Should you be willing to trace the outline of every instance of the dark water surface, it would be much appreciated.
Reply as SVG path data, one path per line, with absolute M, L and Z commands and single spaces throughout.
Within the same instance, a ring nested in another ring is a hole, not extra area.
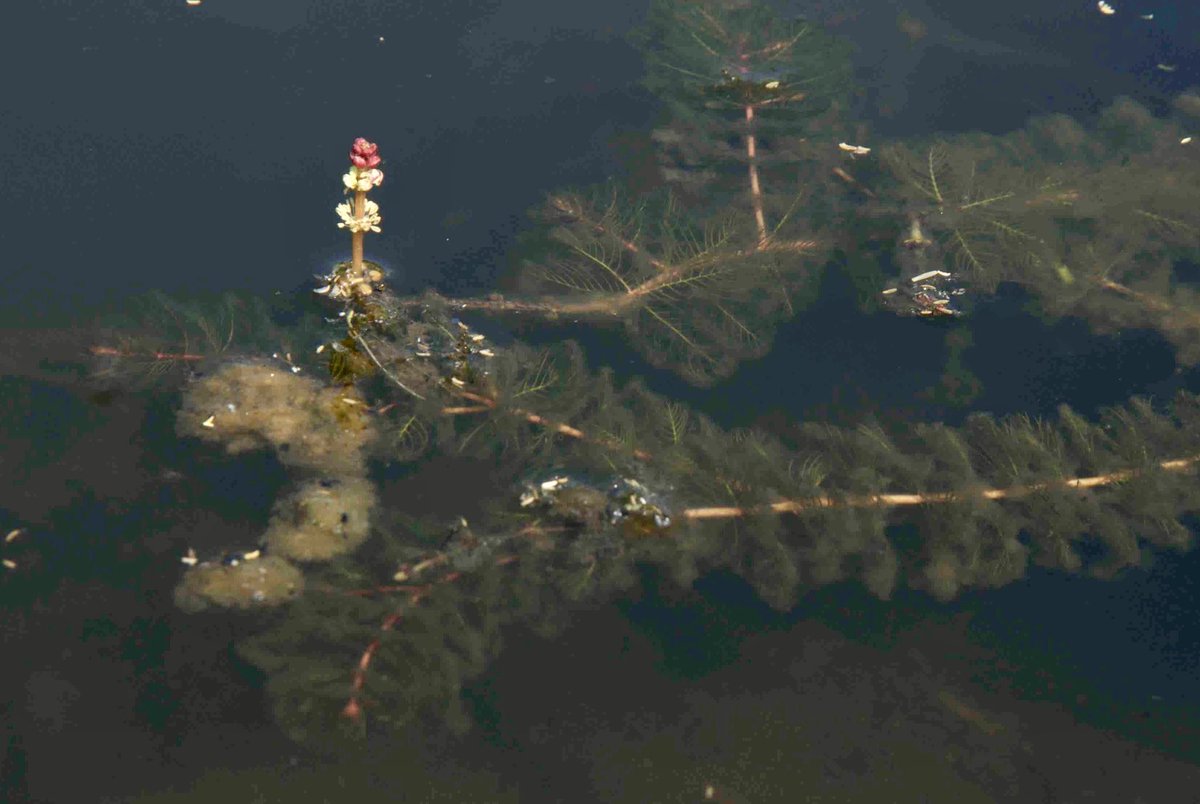
M 1200 801 L 1199 557 L 1148 556 L 1144 567 L 1110 583 L 1034 571 L 1025 582 L 940 604 L 910 591 L 884 603 L 848 583 L 816 591 L 785 615 L 771 610 L 734 576 L 705 577 L 685 594 L 648 572 L 637 598 L 579 614 L 555 641 L 514 631 L 493 670 L 466 692 L 476 726 L 464 736 L 368 742 L 347 755 L 325 755 L 290 743 L 273 724 L 260 676 L 233 651 L 253 620 L 220 614 L 184 615 L 171 602 L 184 546 L 218 532 L 229 545 L 255 541 L 285 474 L 271 458 L 232 459 L 177 439 L 171 418 L 177 399 L 137 393 L 95 396 L 69 365 L 88 344 L 74 324 L 151 288 L 182 296 L 230 289 L 286 296 L 344 255 L 344 238 L 332 224 L 346 144 L 361 134 L 381 143 L 388 157 L 384 233 L 369 244 L 402 292 L 476 293 L 494 288 L 530 209 L 549 189 L 598 182 L 623 170 L 621 159 L 656 117 L 656 103 L 638 85 L 642 61 L 624 37 L 645 15 L 646 1 L 454 0 L 445 3 L 297 0 L 103 3 L 47 0 L 0 9 L 0 230 L 3 326 L 0 389 L 0 529 L 26 527 L 26 568 L 0 584 L 0 800 L 14 802 L 177 801 L 696 801 L 713 778 L 737 801 Z M 853 289 L 831 271 L 814 308 L 780 331 L 775 352 L 708 392 L 646 366 L 612 334 L 560 328 L 520 334 L 536 341 L 580 337 L 591 361 L 700 407 L 724 425 L 784 430 L 794 420 L 854 421 L 866 414 L 960 421 L 966 410 L 1050 414 L 1064 401 L 1087 413 L 1129 397 L 1199 389 L 1195 373 L 1176 371 L 1170 346 L 1146 331 L 1099 337 L 1078 321 L 1040 322 L 1011 292 L 979 307 L 960 355 L 938 327 L 860 310 Z M 861 109 L 876 138 L 1020 126 L 1028 115 L 1056 111 L 1086 116 L 1124 93 L 1153 106 L 1200 79 L 1200 14 L 1184 2 L 1163 3 L 1145 25 L 1102 19 L 1088 2 L 963 3 L 828 0 L 804 10 L 855 44 Z M 422 502 L 451 514 L 457 501 L 431 468 Z M 946 361 L 953 356 L 978 389 L 965 407 Z M 946 769 L 965 761 L 987 785 L 970 785 Z M 1089 746 L 1086 758 L 1065 749 L 1066 740 Z

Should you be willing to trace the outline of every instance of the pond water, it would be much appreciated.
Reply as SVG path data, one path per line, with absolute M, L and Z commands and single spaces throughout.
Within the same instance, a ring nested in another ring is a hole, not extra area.
M 1196 528 L 1194 475 L 1158 463 L 1194 457 L 1186 402 L 1172 432 L 1156 418 L 1125 431 L 1103 411 L 1141 396 L 1158 407 L 1200 391 L 1196 365 L 1197 159 L 1200 12 L 1180 1 L 1146 9 L 1024 0 L 985 7 L 934 0 L 849 2 L 452 0 L 442 5 L 333 0 L 96 3 L 56 0 L 0 10 L 3 296 L 0 617 L 0 800 L 16 802 L 354 801 L 1191 801 L 1200 779 L 1200 628 L 1195 617 L 1200 558 L 1168 544 Z M 993 441 L 1030 462 L 1010 473 L 973 441 L 972 470 L 936 472 L 917 422 L 986 437 L 978 414 L 1057 421 L 1063 404 L 1115 435 L 1111 451 L 1049 462 L 1019 423 Z M 348 149 L 357 136 L 380 145 L 382 232 L 366 234 L 366 258 L 384 274 L 369 296 L 355 290 L 347 234 L 336 227 Z M 1047 550 L 1037 519 L 1073 521 L 1061 482 L 1074 476 L 1109 477 L 1081 497 L 1082 535 L 1053 561 L 971 575 L 961 545 L 1009 545 L 989 562 Z M 217 592 L 197 569 L 231 574 L 272 559 L 300 579 Z M 1047 505 L 1001 502 L 941 504 L 938 493 L 974 494 L 1003 476 Z M 901 491 L 929 496 L 892 516 L 851 499 Z M 926 268 L 951 272 L 961 316 L 927 315 L 942 285 Z M 890 284 L 915 299 L 914 275 L 934 294 L 897 316 L 879 297 Z M 502 303 L 549 299 L 555 314 L 504 312 Z M 320 527 L 347 544 L 326 564 Z M 1137 537 L 1111 572 L 1116 531 Z M 338 364 L 358 390 L 328 381 Z M 937 248 L 912 245 L 920 226 Z

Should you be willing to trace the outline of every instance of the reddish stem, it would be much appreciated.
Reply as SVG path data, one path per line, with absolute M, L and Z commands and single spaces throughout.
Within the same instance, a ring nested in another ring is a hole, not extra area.
M 354 720 L 360 719 L 363 713 L 362 700 L 360 694 L 365 684 L 366 674 L 382 642 L 382 635 L 373 640 L 363 651 L 353 673 L 350 696 L 341 711 L 342 716 Z M 461 577 L 462 573 L 453 570 L 431 584 L 418 587 L 396 587 L 400 589 L 414 588 L 408 599 L 408 608 L 418 605 L 433 589 L 435 585 L 452 583 Z M 385 632 L 393 629 L 403 618 L 406 609 L 392 612 L 381 622 L 380 631 Z M 506 555 L 498 558 L 494 563 L 496 567 L 505 566 L 519 560 L 519 555 Z M 350 594 L 361 594 L 368 590 L 351 590 Z M 378 590 L 387 589 L 379 586 Z
M 363 248 L 364 232 L 355 230 L 352 234 L 352 250 L 351 254 L 352 266 L 355 276 L 361 276 L 363 271 Z M 366 192 L 356 190 L 354 201 L 354 217 L 360 220 L 365 216 Z
M 156 360 L 173 360 L 196 361 L 205 359 L 204 355 L 185 353 L 153 352 L 142 353 L 125 351 L 111 347 L 103 346 L 90 346 L 89 351 L 93 354 L 99 356 L 127 358 L 152 358 Z

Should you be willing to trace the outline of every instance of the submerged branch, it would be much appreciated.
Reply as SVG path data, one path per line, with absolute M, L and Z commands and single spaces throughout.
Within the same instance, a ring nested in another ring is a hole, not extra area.
M 1014 499 L 1042 491 L 1058 489 L 1090 489 L 1111 485 L 1131 479 L 1136 474 L 1135 470 L 1120 470 L 1102 475 L 1071 478 L 1050 482 L 1038 483 L 1002 488 L 983 489 L 970 493 L 955 492 L 899 493 L 854 496 L 836 498 L 825 495 L 797 500 L 782 500 L 763 507 L 714 507 L 692 508 L 679 512 L 683 518 L 693 520 L 741 518 L 765 512 L 777 514 L 799 514 L 816 509 L 904 507 L 931 504 L 945 504 L 959 502 L 970 497 L 991 500 Z M 1160 461 L 1157 465 L 1159 469 L 1169 472 L 1182 472 L 1194 466 L 1200 459 L 1200 455 L 1184 458 Z
M 552 421 L 532 411 L 520 408 L 511 408 L 508 412 L 523 419 L 528 423 L 577 440 L 610 449 L 628 450 L 627 446 L 614 439 L 594 438 L 587 435 L 584 431 L 565 423 Z M 446 415 L 455 415 L 493 410 L 497 410 L 497 400 L 467 391 L 460 391 L 456 394 L 464 399 L 480 403 L 476 407 L 443 407 L 441 412 Z M 648 461 L 653 457 L 647 452 L 635 448 L 629 453 L 639 460 Z
M 688 276 L 723 261 L 770 253 L 801 254 L 816 250 L 821 244 L 818 240 L 793 240 L 776 242 L 769 240 L 751 249 L 730 251 L 670 266 L 651 258 L 650 264 L 661 267 L 659 272 L 625 291 L 598 293 L 588 298 L 573 300 L 562 297 L 549 296 L 530 299 L 507 299 L 497 294 L 481 297 L 442 298 L 445 304 L 456 311 L 471 311 L 492 314 L 520 314 L 550 317 L 583 317 L 594 316 L 619 317 L 644 304 L 649 297 L 671 285 L 686 281 Z M 430 299 L 423 297 L 395 298 L 395 306 L 400 309 L 412 309 L 427 306 Z M 626 241 L 624 247 L 632 253 L 639 253 L 637 245 Z

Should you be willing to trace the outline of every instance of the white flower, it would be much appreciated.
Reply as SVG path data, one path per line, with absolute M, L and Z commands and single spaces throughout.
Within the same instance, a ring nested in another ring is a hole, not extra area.
M 378 187 L 383 182 L 384 174 L 377 168 L 366 170 L 361 170 L 356 166 L 351 166 L 346 174 L 342 177 L 345 188 L 349 191 L 367 192 L 374 187 Z
M 353 205 L 348 201 L 336 206 L 336 211 L 342 221 L 337 224 L 339 228 L 349 229 L 353 233 L 370 231 L 377 233 L 381 232 L 379 225 L 381 221 L 378 204 L 370 200 L 366 200 L 364 215 L 360 218 L 356 218 L 353 214 Z

